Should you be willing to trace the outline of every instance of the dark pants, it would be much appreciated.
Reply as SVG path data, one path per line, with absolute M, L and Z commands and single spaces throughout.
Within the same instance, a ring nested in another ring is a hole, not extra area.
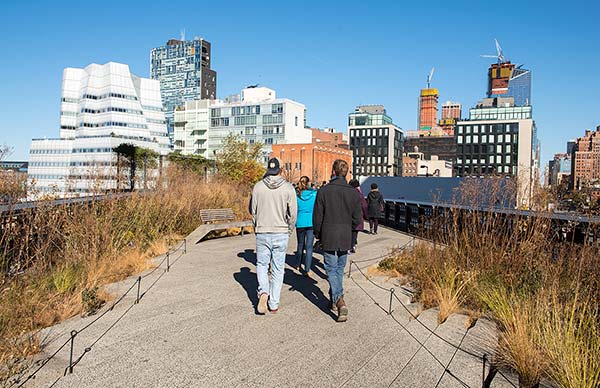
M 373 233 L 377 233 L 378 226 L 379 220 L 378 218 L 369 218 L 370 231 Z
M 352 233 L 352 249 L 356 249 L 355 248 L 357 244 L 357 240 L 358 232 L 357 230 L 353 230 Z
M 302 261 L 302 257 L 305 249 L 306 251 L 305 261 L 304 264 L 304 268 L 306 272 L 310 272 L 311 270 L 313 250 L 314 236 L 313 227 L 307 227 L 305 228 L 296 228 L 297 236 L 297 256 L 298 268 L 300 268 Z

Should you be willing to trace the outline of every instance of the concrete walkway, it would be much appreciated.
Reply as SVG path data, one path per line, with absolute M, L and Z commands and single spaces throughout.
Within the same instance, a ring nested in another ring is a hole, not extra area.
M 279 313 L 262 316 L 255 313 L 256 289 L 254 235 L 232 237 L 197 243 L 193 233 L 188 239 L 187 253 L 180 257 L 143 298 L 139 304 L 134 305 L 136 288 L 117 306 L 76 338 L 75 359 L 133 305 L 129 312 L 103 337 L 99 340 L 74 368 L 74 373 L 58 380 L 54 387 L 386 387 L 435 387 L 444 370 L 412 336 L 417 339 L 445 365 L 453 357 L 454 348 L 435 337 L 416 321 L 412 320 L 399 303 L 394 302 L 394 317 L 411 332 L 411 336 L 364 293 L 361 286 L 387 311 L 389 294 L 366 281 L 357 271 L 353 270 L 354 281 L 345 279 L 346 299 L 349 309 L 349 322 L 337 324 L 327 308 L 327 281 L 318 276 L 310 281 L 287 266 Z M 465 335 L 465 316 L 453 316 L 444 324 L 437 326 L 435 309 L 422 312 L 419 319 L 441 336 L 455 343 L 464 338 L 463 345 L 474 352 L 481 352 L 494 337 L 489 323 L 480 322 Z M 378 257 L 410 240 L 409 236 L 381 228 L 378 235 L 360 234 L 358 252 L 350 259 L 359 260 Z M 454 357 L 449 369 L 470 387 L 481 387 L 482 362 L 459 351 Z M 27 386 L 50 387 L 62 374 L 70 359 L 67 345 Z M 43 353 L 50 354 L 67 339 L 71 330 L 81 328 L 95 318 L 75 318 L 47 330 L 46 334 L 51 341 Z M 460 383 L 446 373 L 438 387 L 462 387 Z M 132 278 L 110 287 L 117 293 L 125 291 L 136 279 Z M 142 281 L 142 292 L 164 271 L 160 269 Z M 511 387 L 506 381 L 498 376 L 492 387 Z M 315 254 L 320 272 L 324 276 L 321 254 Z M 287 250 L 291 254 L 295 249 L 295 237 Z M 377 278 L 384 287 L 391 287 L 381 278 Z

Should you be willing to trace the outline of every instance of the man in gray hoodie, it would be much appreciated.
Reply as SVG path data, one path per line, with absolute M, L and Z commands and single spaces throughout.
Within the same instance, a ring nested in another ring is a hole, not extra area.
M 274 313 L 278 311 L 281 290 L 283 282 L 285 261 L 289 237 L 295 226 L 297 214 L 297 205 L 295 191 L 290 183 L 280 176 L 280 167 L 279 162 L 275 157 L 268 161 L 267 171 L 264 178 L 254 186 L 250 203 L 250 212 L 252 216 L 256 237 L 256 244 L 258 291 L 259 300 L 257 310 L 259 314 L 266 314 L 267 308 Z M 271 267 L 271 275 L 269 279 L 269 263 Z

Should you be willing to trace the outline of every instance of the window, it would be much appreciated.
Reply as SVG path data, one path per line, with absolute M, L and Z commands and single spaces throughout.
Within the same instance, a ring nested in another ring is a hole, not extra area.
M 277 115 L 263 115 L 262 118 L 262 123 L 265 124 L 279 124 L 283 123 L 283 115 L 279 114 Z
M 280 104 L 273 104 L 272 107 L 272 113 L 283 113 L 283 104 L 279 103 Z

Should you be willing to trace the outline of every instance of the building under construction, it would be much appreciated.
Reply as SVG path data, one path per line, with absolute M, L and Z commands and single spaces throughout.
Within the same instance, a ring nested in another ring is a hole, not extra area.
M 434 88 L 428 88 L 424 89 L 421 89 L 419 100 L 419 130 L 430 130 L 437 124 L 438 102 L 439 94 L 438 89 Z

